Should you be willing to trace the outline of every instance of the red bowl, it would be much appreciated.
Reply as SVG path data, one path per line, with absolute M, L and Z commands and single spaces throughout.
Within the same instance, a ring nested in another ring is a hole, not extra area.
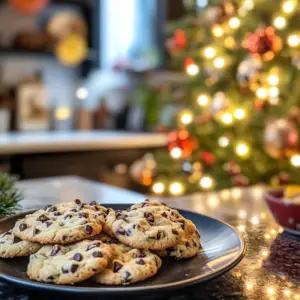
M 274 217 L 278 224 L 280 224 L 288 232 L 295 234 L 300 235 L 300 205 L 288 199 L 284 199 L 284 190 L 272 190 L 268 192 L 264 195 L 265 200 Z

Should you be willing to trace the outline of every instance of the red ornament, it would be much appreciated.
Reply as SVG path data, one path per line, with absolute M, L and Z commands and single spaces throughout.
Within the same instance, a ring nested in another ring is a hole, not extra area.
M 174 33 L 173 37 L 174 41 L 174 44 L 176 48 L 180 49 L 184 49 L 187 45 L 187 39 L 185 35 L 185 32 L 181 29 L 177 29 Z
M 196 139 L 190 136 L 189 132 L 186 130 L 180 130 L 176 131 L 173 131 L 168 134 L 168 150 L 171 151 L 176 147 L 181 149 L 182 153 L 180 158 L 185 158 L 191 156 L 192 152 L 198 147 L 198 143 Z
M 276 53 L 280 51 L 282 47 L 282 39 L 278 36 L 277 36 L 275 31 L 273 27 L 269 26 L 270 27 L 256 29 L 255 33 L 247 34 L 242 44 L 242 46 L 247 49 L 252 56 L 257 56 L 266 61 L 269 61 L 273 59 Z
M 241 173 L 241 169 L 239 165 L 236 162 L 232 161 L 227 163 L 224 166 L 225 171 L 226 171 L 231 174 L 229 175 L 235 176 L 240 174 Z
M 290 177 L 288 173 L 283 171 L 279 173 L 278 178 L 278 184 L 281 185 L 285 185 L 290 183 Z
M 231 180 L 232 184 L 235 186 L 240 187 L 244 187 L 249 185 L 249 179 L 246 177 L 242 175 L 238 175 L 234 176 Z
M 200 155 L 200 159 L 204 161 L 205 164 L 210 165 L 214 165 L 216 161 L 216 159 L 213 153 L 209 152 L 202 152 Z
M 190 65 L 195 63 L 193 59 L 191 57 L 187 57 L 184 61 L 184 65 L 186 68 Z
M 9 4 L 15 9 L 19 12 L 30 15 L 39 13 L 47 6 L 49 1 L 47 0 L 9 0 Z

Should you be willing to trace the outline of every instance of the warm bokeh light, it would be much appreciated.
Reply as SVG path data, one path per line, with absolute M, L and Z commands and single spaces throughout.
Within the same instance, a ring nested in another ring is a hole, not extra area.
M 224 136 L 223 136 L 219 138 L 218 143 L 220 147 L 225 148 L 228 146 L 229 146 L 230 141 L 228 140 L 230 139 Z
M 61 108 L 57 108 L 55 112 L 55 119 L 58 120 L 66 120 L 70 118 L 71 114 L 71 110 L 69 108 L 65 107 L 59 107 Z
M 285 28 L 287 24 L 286 19 L 282 16 L 277 16 L 273 21 L 273 25 L 278 29 L 283 29 Z
M 256 92 L 256 96 L 261 99 L 266 99 L 268 96 L 268 92 L 266 88 L 261 87 L 257 89 Z
M 171 157 L 175 159 L 179 159 L 180 158 L 182 154 L 182 150 L 178 147 L 174 147 L 170 152 Z
M 86 89 L 87 88 L 81 87 L 77 89 L 76 94 L 77 98 L 81 100 L 85 100 L 88 96 L 88 90 Z
M 165 185 L 161 182 L 157 182 L 155 183 L 154 183 L 152 187 L 152 191 L 156 194 L 162 194 L 165 190 Z
M 210 97 L 208 95 L 204 94 L 200 94 L 197 98 L 197 102 L 200 106 L 205 107 L 210 103 Z
M 287 41 L 288 45 L 291 47 L 298 47 L 300 44 L 300 37 L 296 34 L 291 34 L 293 35 L 289 35 Z
M 250 148 L 249 145 L 244 142 L 240 142 L 236 144 L 235 150 L 236 154 L 242 158 L 246 158 L 248 157 L 250 152 Z
M 272 97 L 278 97 L 280 92 L 278 88 L 279 87 L 271 87 L 269 90 L 269 95 Z
M 217 37 L 222 37 L 224 35 L 224 31 L 222 27 L 219 25 L 214 25 L 212 28 L 212 34 Z
M 233 28 L 231 29 L 236 29 L 240 26 L 240 22 L 239 18 L 235 17 L 232 17 L 229 21 L 228 23 L 229 27 Z
M 187 66 L 186 71 L 188 75 L 192 76 L 196 76 L 199 72 L 199 67 L 195 64 L 191 64 Z
M 285 1 L 282 6 L 282 10 L 286 13 L 292 13 L 295 9 L 295 2 L 291 0 L 289 1 Z
M 220 69 L 224 67 L 225 66 L 225 62 L 224 58 L 220 57 L 218 57 L 214 59 L 213 64 L 216 68 Z
M 227 113 L 222 114 L 221 119 L 222 123 L 226 125 L 228 125 L 232 124 L 233 120 L 233 118 L 232 114 L 229 113 L 229 112 L 225 112 Z
M 178 182 L 174 182 L 170 184 L 169 189 L 170 194 L 175 195 L 175 196 L 182 195 L 184 191 L 184 187 L 182 183 Z
M 234 117 L 239 120 L 241 120 L 245 118 L 246 114 L 245 110 L 241 108 L 239 108 L 235 110 L 234 113 Z
M 245 225 L 240 225 L 237 227 L 240 232 L 244 232 L 245 230 Z
M 216 53 L 216 50 L 212 47 L 206 47 L 204 50 L 204 54 L 206 58 L 210 58 L 210 59 L 214 57 L 215 57 Z
M 270 75 L 269 75 L 268 79 L 268 83 L 271 85 L 278 85 L 279 83 L 279 78 L 276 74 L 272 74 Z
M 251 219 L 251 223 L 254 225 L 258 225 L 259 223 L 259 218 L 257 216 L 253 216 Z
M 199 182 L 200 187 L 206 190 L 211 189 L 214 185 L 214 181 L 212 177 L 207 175 L 206 175 L 202 177 Z
M 243 4 L 243 8 L 245 8 L 247 10 L 251 10 L 255 7 L 254 6 L 253 0 L 244 0 Z
M 300 154 L 297 154 L 293 155 L 290 159 L 290 163 L 295 167 L 300 167 Z
M 187 125 L 191 123 L 192 123 L 193 119 L 193 113 L 191 111 L 187 110 L 180 112 L 180 122 L 185 125 Z

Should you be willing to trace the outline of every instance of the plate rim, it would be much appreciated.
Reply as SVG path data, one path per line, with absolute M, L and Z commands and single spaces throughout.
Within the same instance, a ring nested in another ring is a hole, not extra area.
M 174 209 L 184 212 L 191 213 L 211 219 L 212 219 L 230 228 L 237 236 L 241 244 L 241 249 L 236 259 L 217 269 L 211 274 L 206 276 L 200 275 L 190 278 L 170 283 L 157 285 L 146 287 L 125 286 L 93 287 L 86 287 L 67 285 L 57 285 L 33 281 L 27 278 L 23 279 L 13 276 L 4 274 L 0 272 L 0 278 L 10 283 L 15 283 L 26 288 L 41 290 L 47 290 L 53 292 L 81 294 L 85 293 L 88 294 L 107 294 L 114 295 L 128 293 L 140 293 L 162 291 L 169 291 L 177 288 L 177 289 L 199 284 L 220 276 L 238 265 L 245 255 L 247 249 L 244 237 L 239 234 L 238 230 L 229 224 L 213 217 L 189 210 L 177 208 Z M 31 213 L 39 209 L 31 209 L 29 210 L 25 210 L 15 215 L 6 217 L 0 220 L 0 225 L 10 219 L 13 219 L 25 214 Z M 115 206 L 116 205 L 129 206 L 133 204 L 119 203 L 104 204 L 107 206 Z

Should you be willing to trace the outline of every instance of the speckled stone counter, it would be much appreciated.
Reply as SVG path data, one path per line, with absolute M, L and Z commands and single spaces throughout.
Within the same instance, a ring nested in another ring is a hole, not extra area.
M 255 300 L 274 299 L 300 299 L 300 238 L 284 233 L 270 215 L 262 197 L 265 188 L 259 187 L 254 187 L 242 190 L 236 189 L 203 195 L 197 194 L 172 200 L 164 199 L 168 204 L 178 208 L 190 210 L 209 215 L 222 220 L 236 227 L 246 240 L 247 248 L 246 256 L 239 265 L 226 274 L 204 284 L 192 287 L 188 289 L 179 290 L 172 294 L 165 295 L 163 294 L 141 297 L 137 299 L 161 299 L 184 300 L 191 299 L 195 300 L 214 299 L 251 299 Z M 24 191 L 26 198 L 23 204 L 25 208 L 37 207 L 51 202 L 66 201 L 76 196 L 85 199 L 96 198 L 103 202 L 110 203 L 114 202 L 129 203 L 143 200 L 143 195 L 121 190 L 75 177 L 68 177 L 37 181 L 30 181 L 19 184 Z M 14 285 L 0 281 L 0 299 L 44 299 L 78 299 L 70 295 L 50 294 L 19 289 Z M 136 299 L 133 294 L 131 300 Z

